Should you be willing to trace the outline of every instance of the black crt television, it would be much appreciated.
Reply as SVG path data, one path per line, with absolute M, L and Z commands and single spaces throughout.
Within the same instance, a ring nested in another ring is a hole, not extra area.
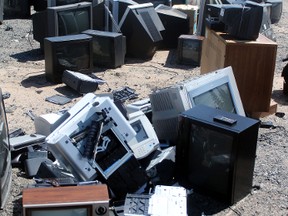
M 261 26 L 263 15 L 263 6 L 260 4 L 250 5 L 248 6 L 240 4 L 229 4 L 231 5 L 225 4 L 227 5 L 222 5 L 219 20 L 225 24 L 225 31 L 230 35 L 238 39 L 249 40 L 255 40 L 258 38 Z
M 255 163 L 258 133 L 260 121 L 203 105 L 198 105 L 184 112 L 179 115 L 179 127 L 178 142 L 176 146 L 176 163 L 177 177 L 180 184 L 186 188 L 191 188 L 196 192 L 216 198 L 229 204 L 234 204 L 250 193 L 252 188 L 254 167 Z
M 12 182 L 12 174 L 11 155 L 9 137 L 9 133 L 6 115 L 5 107 L 1 88 L 0 89 L 0 209 L 3 209 L 7 201 L 9 195 Z
M 161 36 L 162 34 L 163 39 L 159 46 L 159 48 L 164 49 L 173 49 L 177 48 L 178 41 L 178 37 L 182 34 L 188 34 L 190 30 L 189 25 L 189 18 L 186 13 L 183 12 L 179 10 L 163 4 L 159 4 L 155 9 L 165 29 L 164 31 L 161 31 Z
M 93 66 L 93 58 L 92 41 L 92 37 L 88 35 L 84 34 L 79 34 L 75 35 L 70 35 L 54 37 L 48 37 L 44 39 L 44 47 L 45 69 L 46 80 L 56 83 L 61 83 L 64 70 L 70 70 L 79 72 L 87 74 L 91 73 Z
M 119 67 L 123 65 L 125 60 L 126 46 L 126 37 L 121 33 L 103 31 L 93 30 L 86 30 L 81 33 L 89 35 L 93 37 L 93 67 L 102 66 L 110 68 L 115 68 Z
M 146 59 L 151 59 L 155 53 L 160 43 L 163 39 L 161 32 L 165 29 L 152 3 L 145 3 L 143 4 L 132 5 L 128 6 L 119 24 L 121 31 L 126 37 L 126 56 L 129 57 L 139 58 Z
M 80 3 L 64 5 L 62 6 L 49 7 L 44 11 L 37 12 L 32 16 L 33 26 L 33 35 L 35 40 L 39 42 L 41 47 L 43 46 L 43 41 L 45 37 L 63 36 L 66 35 L 78 34 L 87 29 L 92 29 L 93 25 L 92 16 L 92 2 L 80 2 Z
M 178 37 L 177 52 L 177 63 L 180 64 L 189 65 L 196 66 L 194 67 L 200 66 L 202 49 L 202 44 L 205 37 L 201 36 L 184 34 Z

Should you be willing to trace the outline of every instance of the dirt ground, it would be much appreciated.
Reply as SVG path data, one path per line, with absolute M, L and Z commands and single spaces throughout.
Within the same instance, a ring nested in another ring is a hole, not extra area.
M 277 112 L 284 113 L 284 118 L 274 114 L 261 118 L 262 121 L 272 121 L 274 128 L 260 128 L 257 149 L 257 155 L 254 173 L 252 193 L 232 206 L 226 206 L 219 202 L 200 195 L 193 198 L 193 215 L 249 215 L 288 215 L 288 158 L 287 116 L 288 110 L 288 96 L 283 94 L 283 79 L 281 75 L 282 69 L 287 64 L 281 61 L 288 53 L 287 41 L 288 25 L 287 21 L 288 11 L 287 1 L 283 0 L 283 11 L 281 20 L 272 26 L 278 44 L 276 65 L 274 79 L 272 98 L 277 104 Z M 35 116 L 69 108 L 79 100 L 82 96 L 73 91 L 64 84 L 53 84 L 46 81 L 45 74 L 45 63 L 37 41 L 33 40 L 31 19 L 10 19 L 4 21 L 0 28 L 0 83 L 3 93 L 10 93 L 10 98 L 5 100 L 8 121 L 10 132 L 20 128 L 28 134 L 35 132 L 34 122 L 28 114 L 32 112 Z M 153 89 L 169 86 L 179 81 L 184 80 L 199 74 L 200 69 L 176 64 L 176 54 L 174 49 L 169 51 L 158 51 L 150 61 L 127 59 L 125 65 L 116 69 L 109 69 L 99 68 L 93 73 L 107 82 L 107 84 L 101 85 L 95 93 L 107 93 L 125 86 L 135 89 L 139 99 L 146 98 Z M 5 209 L 0 211 L 0 215 L 7 216 L 13 215 L 17 216 L 22 214 L 21 203 L 21 191 L 30 181 L 20 169 L 14 167 L 11 193 Z M 62 106 L 45 101 L 45 98 L 57 94 L 65 95 L 73 100 L 69 103 Z

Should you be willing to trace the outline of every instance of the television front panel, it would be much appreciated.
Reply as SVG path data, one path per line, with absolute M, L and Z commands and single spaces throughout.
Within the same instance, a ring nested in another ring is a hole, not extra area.
M 176 162 L 177 178 L 180 185 L 188 189 L 192 188 L 197 192 L 212 196 L 231 204 L 236 203 L 250 193 L 252 188 L 255 159 L 259 125 L 259 120 L 249 118 L 232 113 L 202 105 L 198 105 L 180 114 L 179 119 L 179 138 L 176 147 Z
M 93 25 L 92 20 L 92 3 L 88 2 L 80 2 L 80 3 L 64 5 L 63 6 L 47 7 L 47 36 L 50 37 L 57 36 L 61 36 L 75 34 L 79 34 L 83 31 L 88 29 L 92 29 Z
M 81 34 L 71 35 L 55 37 L 48 37 L 44 39 L 44 47 L 45 69 L 45 73 L 47 80 L 57 83 L 61 83 L 64 70 L 68 70 L 75 71 L 87 74 L 91 73 L 93 66 L 92 36 Z
M 126 48 L 126 38 L 120 33 L 103 31 L 93 30 L 87 30 L 81 33 L 89 35 L 93 37 L 93 67 L 102 66 L 110 68 L 116 68 L 123 65 L 125 60 Z
M 258 38 L 261 26 L 263 15 L 264 8 L 261 4 L 253 5 L 249 4 L 240 5 L 236 4 L 226 5 L 222 5 L 220 13 L 219 20 L 225 24 L 226 32 L 230 35 L 238 39 L 249 40 L 255 40 Z
M 178 37 L 177 54 L 177 61 L 180 65 L 181 64 L 196 66 L 200 66 L 201 60 L 202 43 L 204 39 L 204 37 L 203 36 L 191 35 L 187 35 L 183 34 L 185 35 L 181 35 Z

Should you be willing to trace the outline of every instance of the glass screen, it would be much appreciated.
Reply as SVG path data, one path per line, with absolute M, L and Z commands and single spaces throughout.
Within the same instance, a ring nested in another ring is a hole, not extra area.
M 204 185 L 208 186 L 218 193 L 222 194 L 226 194 L 229 183 L 229 176 L 231 172 L 233 157 L 232 153 L 233 143 L 233 136 L 204 127 L 198 125 L 192 124 L 191 127 L 191 133 L 189 145 L 189 169 L 189 181 L 193 182 L 197 185 L 200 186 Z
M 89 7 L 85 8 L 83 8 L 75 10 L 61 11 L 58 12 L 59 35 L 60 36 L 66 35 L 77 34 L 81 33 L 81 32 L 90 28 L 90 18 Z
M 199 63 L 200 61 L 200 52 L 201 48 L 200 47 L 200 43 L 199 41 L 187 40 L 183 40 L 182 55 L 182 57 L 184 61 L 186 60 L 191 61 L 191 60 L 195 63 Z
M 68 44 L 67 43 L 63 44 L 61 44 L 57 47 L 56 54 L 58 62 L 58 67 L 57 67 L 62 73 L 65 69 L 69 70 L 76 71 L 83 69 L 89 69 L 90 67 L 90 46 L 89 48 L 90 43 L 86 41 L 84 42 L 78 41 L 76 42 L 72 42 Z
M 233 102 L 228 84 L 228 82 L 217 87 L 203 93 L 193 98 L 195 105 L 199 105 L 200 104 L 215 108 L 229 112 L 233 113 L 237 113 Z
M 111 55 L 110 50 L 110 46 L 113 46 L 113 40 L 111 40 L 107 37 L 103 37 L 99 36 L 93 40 L 93 46 L 94 64 L 97 65 L 97 63 L 102 63 L 102 64 L 111 62 L 113 57 Z
M 31 212 L 31 216 L 54 216 L 58 215 L 65 216 L 89 216 L 87 208 L 69 208 L 67 209 L 54 209 L 36 210 L 32 210 Z
M 131 125 L 137 134 L 136 135 L 136 139 L 138 143 L 143 141 L 149 138 L 148 137 L 148 136 L 143 126 L 141 121 L 139 120 L 136 121 L 131 124 Z

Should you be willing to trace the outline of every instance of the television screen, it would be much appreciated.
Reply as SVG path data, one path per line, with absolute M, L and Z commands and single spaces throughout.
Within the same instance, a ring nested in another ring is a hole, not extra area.
M 201 56 L 202 46 L 202 42 L 204 39 L 205 38 L 201 36 L 191 35 L 181 35 L 178 37 L 177 54 L 177 62 L 180 64 L 184 64 L 196 66 L 200 66 Z
M 195 105 L 201 104 L 209 106 L 215 108 L 227 111 L 227 112 L 236 113 L 236 110 L 230 93 L 228 84 L 226 83 L 215 88 L 203 93 L 199 95 L 194 97 L 194 101 Z
M 90 209 L 82 207 L 73 207 L 66 209 L 60 208 L 50 208 L 49 210 L 45 209 L 33 209 L 29 215 L 30 216 L 51 216 L 55 215 L 68 216 L 74 215 L 81 216 L 90 216 Z
M 221 69 L 205 74 L 177 84 L 173 86 L 158 90 L 149 95 L 152 109 L 152 119 L 153 125 L 159 140 L 165 140 L 171 143 L 175 143 L 177 137 L 178 119 L 178 115 L 182 112 L 202 103 L 210 107 L 222 109 L 245 116 L 245 114 L 242 103 L 237 86 L 233 72 L 231 67 Z
M 159 44 L 163 39 L 161 35 L 161 31 L 163 31 L 164 27 L 152 3 L 146 3 L 144 4 L 130 5 L 126 10 L 119 24 L 121 31 L 126 38 L 126 52 L 127 56 L 131 57 L 142 58 L 147 59 L 152 58 L 156 51 Z
M 225 24 L 225 31 L 232 36 L 236 37 L 237 39 L 250 40 L 255 40 L 258 38 L 261 26 L 263 15 L 263 6 L 256 3 L 252 5 L 251 4 L 239 5 L 241 4 L 222 5 L 220 13 L 219 20 Z
M 80 3 L 64 5 L 62 6 L 48 7 L 47 10 L 42 11 L 34 13 L 32 17 L 33 27 L 33 33 L 34 39 L 40 43 L 41 48 L 43 48 L 44 37 L 62 36 L 66 35 L 79 34 L 83 31 L 88 29 L 92 29 L 93 25 L 92 18 L 92 4 L 89 2 L 80 2 Z
M 153 126 L 146 115 L 141 111 L 135 111 L 137 112 L 130 113 L 129 116 L 129 122 L 132 127 L 135 131 L 136 132 L 136 136 L 131 140 L 128 143 L 134 154 L 134 155 L 137 159 L 141 159 L 147 156 L 159 147 L 159 141 L 155 132 Z
M 77 71 L 83 73 L 91 73 L 93 66 L 92 38 L 91 36 L 83 34 L 78 34 L 76 35 L 71 35 L 55 37 L 48 37 L 44 39 L 44 46 L 45 68 L 45 73 L 47 80 L 58 83 L 62 83 L 62 77 L 64 70 L 68 70 Z
M 10 192 L 12 177 L 11 155 L 10 150 L 9 134 L 5 108 L 3 99 L 2 95 L 2 91 L 0 88 L 0 156 L 1 154 L 0 161 L 0 209 L 3 209 L 7 201 Z
M 126 51 L 126 38 L 120 33 L 103 31 L 91 30 L 87 30 L 81 33 L 83 33 L 89 35 L 93 37 L 93 67 L 102 66 L 110 68 L 115 68 L 120 66 L 124 64 L 125 57 Z

